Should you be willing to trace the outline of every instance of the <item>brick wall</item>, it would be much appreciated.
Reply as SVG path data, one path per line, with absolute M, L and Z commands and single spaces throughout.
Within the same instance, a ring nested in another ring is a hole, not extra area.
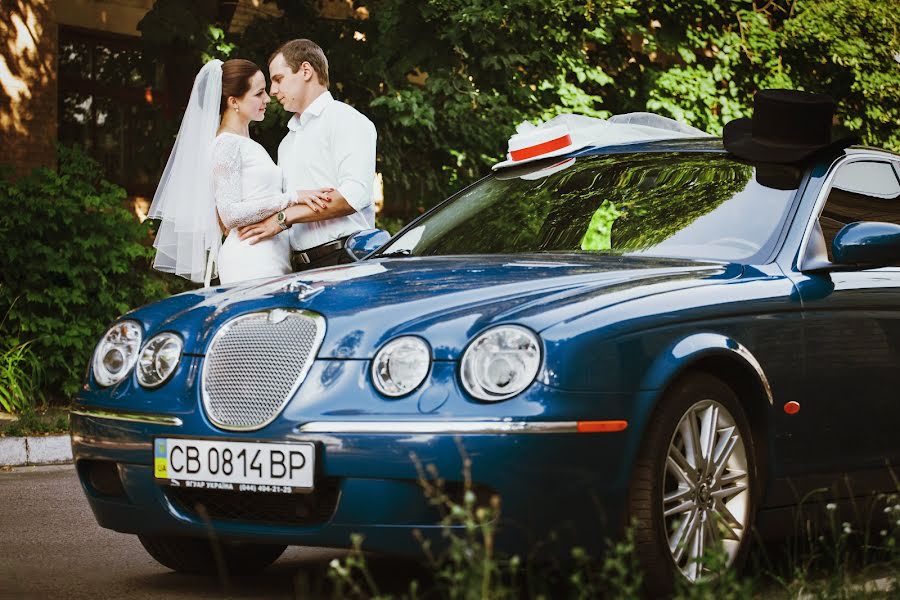
M 57 115 L 57 28 L 54 8 L 55 0 L 0 0 L 0 39 L 5 41 L 0 46 L 0 164 L 12 165 L 17 176 L 23 174 L 38 166 L 56 167 Z

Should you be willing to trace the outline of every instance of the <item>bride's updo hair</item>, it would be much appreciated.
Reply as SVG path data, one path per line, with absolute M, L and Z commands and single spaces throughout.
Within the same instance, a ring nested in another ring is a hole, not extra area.
M 249 91 L 251 78 L 262 70 L 254 63 L 244 59 L 232 59 L 225 61 L 222 65 L 222 94 L 220 104 L 220 116 L 224 113 L 227 108 L 227 99 L 232 96 L 236 98 L 240 98 Z

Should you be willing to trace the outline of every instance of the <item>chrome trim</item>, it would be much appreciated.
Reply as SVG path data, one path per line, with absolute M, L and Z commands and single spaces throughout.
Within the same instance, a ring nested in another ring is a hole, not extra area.
M 437 421 L 326 421 L 308 422 L 297 427 L 298 433 L 366 433 L 425 434 L 526 434 L 577 433 L 577 422 L 573 421 L 445 421 Z
M 69 413 L 86 417 L 150 424 L 179 427 L 183 425 L 183 421 L 179 418 L 165 415 L 157 415 L 141 413 L 129 413 L 105 410 L 87 409 L 72 409 Z
M 735 342 L 736 346 L 733 351 L 744 359 L 756 372 L 760 382 L 765 392 L 770 405 L 774 405 L 774 399 L 772 389 L 761 365 L 752 353 L 748 349 L 738 342 Z
M 305 379 L 315 360 L 325 336 L 326 326 L 325 317 L 319 313 L 304 309 L 273 308 L 241 315 L 225 323 L 216 333 L 210 341 L 204 354 L 200 379 L 202 406 L 207 417 L 213 425 L 222 430 L 243 432 L 258 430 L 275 421 L 298 390 Z M 311 347 L 309 356 L 292 387 L 283 400 L 281 404 L 271 417 L 264 422 L 253 426 L 232 426 L 220 423 L 212 417 L 209 405 L 209 399 L 205 384 L 207 376 L 209 362 L 208 357 L 209 350 L 214 347 L 215 343 L 237 323 L 248 318 L 257 318 L 263 314 L 268 320 L 268 314 L 279 311 L 301 315 L 314 321 L 316 326 L 316 336 Z
M 823 209 L 832 185 L 833 180 L 838 169 L 850 163 L 871 161 L 886 162 L 892 165 L 896 172 L 898 168 L 898 160 L 896 156 L 890 154 L 871 151 L 867 149 L 852 152 L 838 159 L 831 165 L 819 191 L 813 210 L 805 228 L 797 257 L 797 268 L 800 272 L 827 267 L 831 265 L 827 260 L 827 255 L 823 262 L 819 256 L 806 256 L 809 249 L 809 240 L 815 225 Z

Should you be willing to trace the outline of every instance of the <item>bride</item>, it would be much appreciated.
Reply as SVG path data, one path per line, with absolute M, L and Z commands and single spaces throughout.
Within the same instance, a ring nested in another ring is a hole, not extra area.
M 286 229 L 276 236 L 254 244 L 239 240 L 237 227 L 257 222 L 294 204 L 304 204 L 315 211 L 326 206 L 328 189 L 282 192 L 282 174 L 263 147 L 249 137 L 249 121 L 263 121 L 269 97 L 265 90 L 265 77 L 257 65 L 241 58 L 225 61 L 213 60 L 202 67 L 195 79 L 189 101 L 177 138 L 150 208 L 149 217 L 161 221 L 154 244 L 157 250 L 154 268 L 208 284 L 217 272 L 221 284 L 225 285 L 248 279 L 277 276 L 291 272 L 289 237 Z M 223 229 L 228 232 L 225 242 L 221 242 Z

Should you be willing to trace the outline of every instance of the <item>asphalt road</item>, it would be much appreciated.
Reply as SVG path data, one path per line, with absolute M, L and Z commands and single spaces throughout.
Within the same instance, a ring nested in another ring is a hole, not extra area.
M 344 553 L 339 551 L 291 546 L 281 558 L 260 576 L 226 580 L 177 574 L 157 564 L 143 549 L 136 537 L 100 528 L 96 523 L 78 482 L 73 465 L 47 467 L 24 467 L 0 473 L 0 599 L 19 598 L 89 599 L 228 598 L 299 598 L 313 596 L 306 590 L 317 588 L 329 560 Z

